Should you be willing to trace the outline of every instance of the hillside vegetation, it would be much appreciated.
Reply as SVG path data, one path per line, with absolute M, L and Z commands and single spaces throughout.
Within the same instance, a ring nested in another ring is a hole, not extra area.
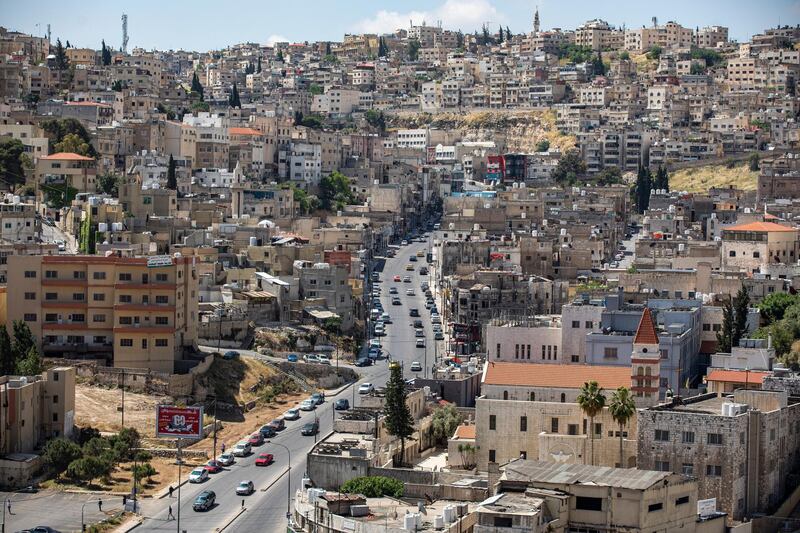
M 731 186 L 745 190 L 754 190 L 757 185 L 758 172 L 749 170 L 747 162 L 742 162 L 731 168 L 724 164 L 710 165 L 677 170 L 670 173 L 670 189 L 675 190 L 693 192 L 705 192 L 711 187 L 724 187 Z

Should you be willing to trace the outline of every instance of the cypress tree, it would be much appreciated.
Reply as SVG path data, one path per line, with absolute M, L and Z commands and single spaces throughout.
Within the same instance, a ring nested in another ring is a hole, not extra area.
M 261 73 L 262 71 L 262 61 L 261 56 L 259 56 L 257 62 L 257 67 L 256 71 L 257 73 Z
M 201 101 L 205 100 L 204 99 L 204 88 L 200 82 L 196 72 L 194 72 L 191 84 L 191 91 L 199 95 Z
M 398 364 L 394 364 L 390 370 L 390 377 L 386 386 L 384 410 L 386 417 L 386 427 L 390 435 L 399 438 L 401 443 L 400 464 L 404 461 L 405 442 L 413 433 L 414 428 L 413 423 L 413 418 L 406 402 L 406 397 L 405 382 L 402 375 L 402 367 Z
M 237 108 L 241 107 L 240 99 L 236 83 L 234 82 L 230 98 L 229 99 L 229 103 L 230 107 Z
M 176 164 L 172 155 L 170 155 L 168 166 L 167 175 L 167 183 L 166 188 L 173 190 L 177 190 Z
M 10 375 L 14 373 L 16 364 L 12 347 L 11 339 L 5 324 L 1 324 L 0 327 L 0 375 Z
M 103 66 L 108 66 L 111 62 L 111 53 L 104 40 L 102 40 L 101 59 Z
M 637 209 L 640 214 L 644 212 L 649 206 L 650 194 L 652 187 L 652 177 L 648 169 L 640 165 L 639 167 L 635 189 L 636 197 Z
M 717 340 L 718 344 L 717 349 L 717 353 L 730 353 L 733 342 L 734 318 L 734 313 L 732 303 L 729 297 L 723 304 L 723 321 L 721 330 L 717 334 Z
M 742 284 L 733 301 L 733 323 L 731 343 L 732 347 L 738 346 L 740 341 L 745 335 L 747 331 L 747 322 L 750 300 L 748 291 Z

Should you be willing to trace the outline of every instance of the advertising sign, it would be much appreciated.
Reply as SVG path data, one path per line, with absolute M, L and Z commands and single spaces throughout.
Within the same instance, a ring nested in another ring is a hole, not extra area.
M 154 268 L 168 266 L 172 266 L 173 262 L 171 257 L 167 255 L 161 255 L 159 256 L 153 256 L 148 258 L 147 265 L 150 268 Z
M 202 438 L 203 407 L 180 407 L 164 405 L 158 405 L 157 410 L 156 436 L 163 438 L 184 438 L 197 439 Z
M 698 514 L 703 517 L 714 515 L 716 512 L 716 498 L 697 500 Z

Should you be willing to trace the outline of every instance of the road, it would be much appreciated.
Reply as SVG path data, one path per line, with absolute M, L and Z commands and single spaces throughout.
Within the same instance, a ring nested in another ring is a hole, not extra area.
M 112 515 L 117 511 L 121 510 L 122 502 L 120 496 L 69 493 L 58 491 L 42 491 L 34 494 L 0 492 L 0 496 L 3 506 L 7 505 L 7 500 L 11 500 L 11 515 L 6 508 L 3 514 L 5 521 L 4 531 L 10 533 L 33 527 L 46 525 L 64 533 L 81 531 L 81 510 L 84 506 L 84 517 L 86 524 L 96 523 Z M 98 508 L 97 499 L 103 500 L 103 513 Z
M 313 412 L 303 412 L 301 420 L 287 422 L 287 428 L 268 443 L 256 448 L 250 457 L 240 458 L 223 472 L 214 475 L 204 484 L 185 484 L 181 489 L 181 514 L 180 529 L 191 533 L 217 531 L 227 525 L 229 531 L 250 531 L 285 532 L 287 503 L 287 452 L 279 444 L 287 447 L 291 453 L 291 487 L 293 492 L 300 486 L 306 465 L 306 456 L 315 442 L 315 438 L 300 436 L 300 428 L 316 416 L 320 424 L 320 438 L 332 431 L 335 398 L 348 398 L 356 406 L 359 397 L 355 392 L 356 384 L 334 396 L 329 394 L 326 402 Z M 393 359 L 402 363 L 407 377 L 413 377 L 409 364 L 414 361 L 425 364 L 427 351 L 427 367 L 433 364 L 433 331 L 420 286 L 421 281 L 429 279 L 418 274 L 419 267 L 426 264 L 424 257 L 417 260 L 414 273 L 404 270 L 410 256 L 421 250 L 427 253 L 428 243 L 411 243 L 400 250 L 395 258 L 387 259 L 380 274 L 381 282 L 374 285 L 382 288 L 381 300 L 392 321 L 387 327 L 387 335 L 381 338 L 384 349 Z M 177 514 L 177 490 L 172 498 L 142 501 L 142 514 L 147 518 L 136 531 L 177 531 L 177 520 L 168 520 L 168 505 Z M 381 360 L 376 365 L 358 369 L 361 376 L 359 383 L 370 382 L 377 386 L 384 386 L 389 375 L 387 361 Z M 418 308 L 425 328 L 427 349 L 415 348 L 414 330 L 410 325 L 413 319 L 408 316 L 410 306 Z M 195 497 L 204 490 L 213 490 L 216 494 L 216 506 L 207 512 L 194 512 L 191 507 Z M 252 480 L 256 487 L 256 492 L 249 496 L 236 496 L 235 489 L 241 480 Z M 275 462 L 267 467 L 254 467 L 254 460 L 261 451 L 274 454 Z M 401 306 L 392 306 L 388 289 L 395 285 L 403 302 Z M 412 283 L 392 283 L 393 275 L 412 275 Z M 410 287 L 414 288 L 415 296 L 406 296 L 405 292 Z M 246 510 L 240 514 L 243 500 Z M 252 353 L 243 351 L 243 355 L 248 356 Z

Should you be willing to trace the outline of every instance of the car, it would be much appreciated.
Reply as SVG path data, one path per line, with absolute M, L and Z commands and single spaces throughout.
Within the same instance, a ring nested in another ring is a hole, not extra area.
M 271 426 L 271 425 L 268 424 L 263 426 L 259 429 L 259 432 L 264 439 L 273 438 L 276 434 L 276 429 Z
M 425 346 L 425 340 L 423 339 L 417 339 L 416 342 L 416 348 L 424 348 Z
M 377 359 L 382 355 L 382 351 L 380 348 L 374 347 L 369 349 L 368 353 L 368 357 L 372 359 Z
M 209 474 L 218 473 L 223 469 L 221 464 L 216 460 L 212 459 L 207 462 L 203 467 Z
M 418 329 L 415 329 L 415 337 L 424 337 L 425 335 L 424 329 L 420 328 L 416 328 Z
M 60 531 L 48 526 L 36 526 L 36 527 L 29 529 L 22 530 L 15 533 L 61 533 Z
M 412 256 L 409 257 L 409 261 L 412 262 L 417 262 L 417 257 L 412 255 Z
M 273 454 L 267 453 L 260 453 L 255 461 L 255 466 L 267 466 L 274 462 Z
M 273 429 L 274 431 L 279 432 L 285 429 L 286 425 L 283 417 L 279 417 L 272 420 L 267 426 Z
M 399 275 L 395 275 L 393 278 L 393 282 L 399 282 L 401 281 L 401 277 Z
M 295 363 L 293 362 L 298 362 L 299 358 L 298 358 L 297 354 L 289 354 L 287 357 L 287 361 L 290 362 Z
M 319 363 L 319 359 L 317 355 L 315 354 L 305 354 L 303 358 L 306 363 Z
M 236 490 L 236 495 L 251 495 L 255 491 L 253 482 L 248 480 L 242 481 L 237 485 Z
M 432 328 L 434 332 L 441 331 L 442 331 L 442 325 L 437 323 L 438 324 L 432 324 Z
M 418 329 L 423 328 L 423 324 L 421 320 L 418 319 L 413 321 L 412 326 L 416 329 Z
M 411 308 L 409 311 L 409 316 L 412 317 L 419 317 L 420 315 L 419 310 L 416 308 Z
M 371 348 L 375 347 L 380 348 L 382 348 L 382 344 L 380 340 L 378 339 L 371 339 L 369 343 L 369 347 Z
M 406 295 L 409 296 L 414 296 L 415 294 L 415 292 L 413 288 L 410 288 L 406 290 Z
M 319 426 L 317 421 L 305 424 L 301 429 L 301 434 L 304 436 L 311 436 L 316 435 L 319 431 Z
M 418 250 L 416 254 L 416 257 L 420 257 L 420 258 L 425 256 L 425 252 L 422 250 Z
M 221 454 L 221 455 L 217 457 L 217 461 L 220 465 L 225 466 L 230 466 L 235 463 L 235 458 L 232 453 L 226 452 Z
M 264 442 L 264 438 L 261 434 L 260 432 L 256 432 L 249 437 L 247 442 L 253 447 L 262 445 Z
M 315 402 L 315 405 L 320 405 L 324 403 L 325 401 L 325 397 L 324 393 L 320 392 L 316 392 L 311 395 L 310 399 L 314 402 Z
M 207 470 L 203 467 L 199 467 L 192 470 L 189 475 L 188 480 L 191 483 L 200 483 L 204 482 L 209 479 L 209 474 Z
M 410 366 L 410 370 L 413 372 L 421 372 L 423 369 L 421 363 L 417 361 L 413 361 Z
M 429 273 L 428 268 L 424 266 L 422 266 L 419 271 L 420 275 L 427 276 Z
M 376 326 L 375 329 L 374 334 L 377 336 L 384 336 L 385 334 L 385 330 L 382 325 L 380 326 Z
M 390 315 L 388 313 L 384 312 L 381 316 L 381 321 L 385 324 L 391 324 L 392 322 Z
M 341 398 L 336 400 L 334 404 L 334 409 L 337 410 L 349 410 L 350 406 L 349 401 L 348 399 Z
M 358 391 L 359 394 L 368 394 L 372 392 L 373 392 L 374 388 L 372 384 L 367 382 L 368 383 L 363 383 L 359 386 Z
M 429 309 L 433 306 L 433 302 L 430 300 L 426 300 L 425 304 L 425 308 L 428 309 Z
M 406 246 L 408 245 L 408 241 L 406 240 L 402 240 L 401 242 L 401 246 Z
M 430 311 L 432 315 L 435 314 L 439 314 L 438 311 L 438 309 L 435 304 L 431 307 Z
M 232 454 L 237 457 L 244 457 L 250 454 L 252 449 L 250 444 L 246 440 L 236 444 L 232 450 Z
M 405 268 L 406 271 L 414 271 L 414 265 L 410 264 L 407 264 Z
M 212 491 L 208 490 L 200 493 L 195 499 L 193 503 L 193 511 L 207 511 L 214 506 L 215 502 L 216 494 Z
M 380 276 L 379 272 L 373 272 L 371 276 L 372 281 L 375 282 L 380 282 Z
M 406 276 L 403 278 L 403 282 L 406 283 L 411 283 L 412 281 L 412 280 L 411 276 Z
M 394 305 L 402 305 L 402 302 L 400 298 L 398 297 L 394 297 L 391 302 L 393 306 Z
M 427 296 L 429 292 L 430 294 L 430 287 L 427 281 L 422 281 L 420 285 L 421 290 L 423 290 Z
M 441 316 L 437 314 L 433 313 L 431 315 L 431 322 L 441 324 Z
M 391 287 L 389 291 L 389 294 L 392 295 L 397 295 L 398 293 L 398 291 L 396 287 Z M 398 280 L 396 281 L 400 281 L 398 275 Z
M 290 408 L 283 416 L 284 420 L 289 420 L 291 421 L 299 419 L 301 417 L 301 413 L 299 408 Z
M 442 331 L 440 330 L 441 331 L 436 331 L 434 334 L 434 339 L 437 340 L 444 340 L 444 335 Z
M 369 358 L 360 358 L 355 361 L 355 366 L 358 367 L 364 367 L 371 366 L 373 361 Z
M 433 226 L 433 230 L 440 230 L 441 226 L 441 224 L 439 223 L 435 223 Z
M 612 261 L 610 264 L 610 267 L 613 268 L 617 268 L 619 265 L 620 264 L 616 261 Z
M 230 360 L 237 358 L 240 356 L 239 352 L 232 350 L 228 351 L 226 351 L 223 355 L 223 359 Z
M 320 353 L 317 356 L 320 364 L 327 365 L 331 365 L 331 360 L 329 355 Z
M 316 404 L 313 400 L 308 399 L 306 400 L 305 400 L 301 403 L 299 408 L 303 411 L 312 411 L 316 409 Z

